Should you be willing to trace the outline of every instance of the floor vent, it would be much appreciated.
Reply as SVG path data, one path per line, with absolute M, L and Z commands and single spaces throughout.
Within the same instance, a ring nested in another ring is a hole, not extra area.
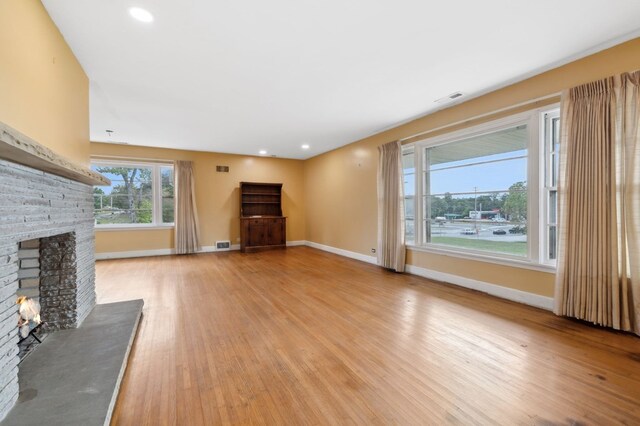
M 230 241 L 216 241 L 216 250 L 230 250 Z

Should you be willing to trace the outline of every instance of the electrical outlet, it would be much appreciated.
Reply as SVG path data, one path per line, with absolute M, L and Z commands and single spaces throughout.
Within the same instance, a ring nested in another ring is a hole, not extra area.
M 372 251 L 370 252 L 375 254 L 376 253 L 376 249 L 374 248 L 373 248 L 370 250 Z

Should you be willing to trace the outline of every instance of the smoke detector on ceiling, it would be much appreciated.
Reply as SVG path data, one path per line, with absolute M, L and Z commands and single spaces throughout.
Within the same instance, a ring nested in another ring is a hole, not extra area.
M 434 102 L 439 104 L 443 104 L 454 101 L 454 100 L 458 99 L 463 96 L 463 92 L 455 92 L 434 101 Z
M 115 140 L 113 138 L 114 131 L 110 129 L 106 129 L 105 132 L 107 133 L 107 137 L 108 141 L 105 141 L 108 143 L 124 145 L 129 145 L 129 143 L 128 142 Z

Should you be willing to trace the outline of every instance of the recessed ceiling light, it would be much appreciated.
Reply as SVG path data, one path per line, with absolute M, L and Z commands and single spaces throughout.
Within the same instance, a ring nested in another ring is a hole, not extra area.
M 153 16 L 150 12 L 145 9 L 137 7 L 131 7 L 129 10 L 130 15 L 137 20 L 145 23 L 149 23 L 153 21 Z
M 306 150 L 310 148 L 311 147 L 307 144 L 304 144 L 300 147 L 305 150 Z
M 267 153 L 267 151 L 265 150 L 260 150 L 259 153 L 261 155 L 266 155 Z

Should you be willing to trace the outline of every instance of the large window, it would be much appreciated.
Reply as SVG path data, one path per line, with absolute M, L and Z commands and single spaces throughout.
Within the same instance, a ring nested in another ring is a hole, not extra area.
M 553 264 L 555 256 L 556 217 L 555 213 L 558 136 L 559 121 L 557 111 L 541 111 L 537 110 L 499 120 L 470 129 L 416 143 L 403 151 L 407 244 L 434 250 L 452 251 L 473 255 L 540 264 Z
M 111 186 L 94 186 L 94 211 L 95 223 L 97 227 L 133 227 L 138 226 L 145 227 L 173 225 L 174 219 L 174 188 L 173 165 L 168 164 L 117 162 L 94 160 L 91 168 L 111 179 Z

